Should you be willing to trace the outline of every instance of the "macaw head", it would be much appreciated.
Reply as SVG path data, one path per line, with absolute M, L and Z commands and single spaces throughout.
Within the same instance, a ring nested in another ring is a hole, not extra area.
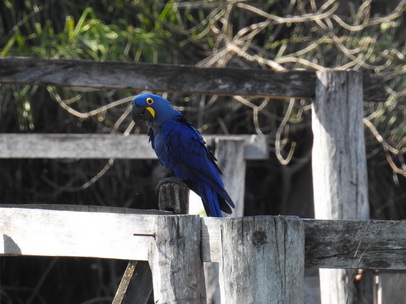
M 148 93 L 144 93 L 135 97 L 132 103 L 132 117 L 134 121 L 140 120 L 145 120 L 152 123 L 157 126 L 161 126 L 167 119 L 172 119 L 180 113 L 180 112 L 176 110 L 170 105 L 169 101 L 165 99 L 160 96 Z

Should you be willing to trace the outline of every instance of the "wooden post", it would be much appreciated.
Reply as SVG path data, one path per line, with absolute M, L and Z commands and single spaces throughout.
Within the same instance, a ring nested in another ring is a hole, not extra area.
M 218 164 L 223 173 L 223 179 L 226 189 L 233 200 L 236 206 L 232 214 L 233 217 L 242 217 L 244 213 L 245 178 L 246 168 L 246 162 L 244 156 L 245 139 L 237 139 L 233 140 L 229 139 L 220 139 L 220 138 L 216 140 L 216 156 L 218 160 Z
M 156 235 L 149 252 L 149 261 L 153 276 L 154 301 L 161 304 L 168 303 L 172 303 L 185 304 L 189 303 L 206 304 L 206 297 L 203 270 L 203 266 L 200 249 L 201 243 L 201 220 L 199 216 L 191 215 L 183 215 L 181 216 L 167 216 L 157 217 L 155 227 Z
M 220 284 L 222 291 L 222 303 L 228 304 L 241 303 L 247 304 L 262 303 L 303 303 L 304 263 L 304 225 L 302 221 L 294 217 L 268 216 L 259 216 L 255 217 L 233 218 L 225 220 L 220 229 L 221 238 Z
M 406 278 L 406 271 L 395 270 L 397 271 L 379 271 L 378 287 L 377 298 L 377 304 L 401 303 L 405 303 L 405 290 L 404 290 Z
M 314 201 L 315 217 L 319 219 L 369 219 L 369 212 L 367 185 L 367 172 L 364 133 L 362 121 L 363 115 L 363 99 L 362 74 L 354 71 L 338 71 L 327 70 L 317 72 L 316 97 L 312 110 L 312 127 L 314 138 L 312 157 Z M 356 295 L 364 293 L 354 284 L 354 270 L 328 270 L 320 269 L 321 297 L 323 304 L 346 303 L 372 303 L 372 298 L 364 295 L 362 300 Z M 365 282 L 372 294 L 372 282 Z
M 153 276 L 154 301 L 161 304 L 164 303 L 206 303 L 206 297 L 203 272 L 203 266 L 200 249 L 201 241 L 201 221 L 199 216 L 172 216 L 158 217 L 155 224 L 156 237 L 149 251 L 149 262 Z M 188 189 L 186 185 L 180 182 L 165 182 L 160 184 L 159 194 L 159 208 L 162 210 L 172 210 L 176 213 L 187 213 L 188 207 Z
M 112 304 L 138 304 L 147 303 L 152 292 L 152 275 L 150 267 L 146 261 L 129 261 L 118 289 L 114 298 Z M 165 211 L 172 211 L 178 214 L 186 214 L 188 210 L 188 193 L 189 191 L 186 185 L 181 182 L 176 182 L 164 181 L 158 185 L 159 200 L 158 201 L 159 209 Z
M 225 138 L 227 139 L 216 138 L 215 142 L 216 146 L 216 157 L 218 161 L 218 164 L 223 173 L 222 179 L 223 179 L 226 189 L 236 205 L 236 207 L 230 217 L 242 217 L 244 213 L 245 178 L 246 168 L 246 161 L 244 155 L 245 143 L 245 139 L 235 139 Z M 207 297 L 208 303 L 215 304 L 220 304 L 221 302 L 219 279 L 219 263 L 205 263 L 204 266 Z
M 179 180 L 170 178 L 164 180 L 160 182 L 158 186 L 159 198 L 158 202 L 159 210 L 168 211 L 172 211 L 176 214 L 188 214 L 188 202 L 189 190 L 187 186 Z

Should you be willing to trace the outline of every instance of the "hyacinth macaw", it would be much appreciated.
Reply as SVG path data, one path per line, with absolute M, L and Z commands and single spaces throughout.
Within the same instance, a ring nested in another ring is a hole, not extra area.
M 187 120 L 183 114 L 172 107 L 169 101 L 159 96 L 147 93 L 136 96 L 133 101 L 132 106 L 132 114 L 134 122 L 140 119 L 147 121 L 149 139 L 156 154 L 162 165 L 169 171 L 171 175 L 180 179 L 185 182 L 188 187 L 200 196 L 208 216 L 221 217 L 221 210 L 226 213 L 232 213 L 231 207 L 235 207 L 232 200 L 224 188 L 224 185 L 220 176 L 221 172 L 215 162 L 214 156 L 208 149 L 202 137 L 195 127 Z

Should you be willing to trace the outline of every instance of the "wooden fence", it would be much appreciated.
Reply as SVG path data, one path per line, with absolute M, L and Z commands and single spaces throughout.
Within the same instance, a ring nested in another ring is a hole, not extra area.
M 273 216 L 261 216 L 238 218 L 202 218 L 192 215 L 167 215 L 141 214 L 129 209 L 85 206 L 16 206 L 0 207 L 1 232 L 3 236 L 0 248 L 0 255 L 17 255 L 86 257 L 147 261 L 151 264 L 153 277 L 157 277 L 159 289 L 154 289 L 155 300 L 160 299 L 169 303 L 203 303 L 200 297 L 204 298 L 203 279 L 197 275 L 203 271 L 202 262 L 219 262 L 221 266 L 221 290 L 227 303 L 303 303 L 303 288 L 304 268 L 389 269 L 406 269 L 406 221 L 304 220 L 295 217 Z M 163 261 L 169 263 L 167 272 L 157 266 L 163 265 Z M 264 296 L 271 300 L 265 302 L 257 300 Z M 171 277 L 176 270 L 177 280 Z M 181 297 L 192 297 L 189 302 Z M 151 250 L 156 254 L 151 256 Z
M 177 222 L 189 217 L 194 219 L 195 215 L 172 215 L 170 211 L 159 214 L 154 211 L 99 206 L 47 205 L 1 205 L 0 212 L 2 227 L 3 243 L 0 247 L 0 255 L 11 255 L 85 257 L 147 261 L 149 247 L 155 240 L 156 236 L 161 233 L 154 225 L 162 215 L 179 218 Z M 258 220 L 273 222 L 279 220 L 301 222 L 304 228 L 304 238 L 305 266 L 312 268 L 381 269 L 406 269 L 406 221 L 367 220 L 363 221 L 352 220 L 331 221 L 327 220 L 302 219 L 286 216 L 255 216 L 253 217 L 237 218 L 237 222 L 246 219 L 249 223 Z M 196 229 L 201 236 L 201 257 L 203 262 L 220 262 L 222 258 L 220 247 L 221 238 L 220 227 L 235 218 L 215 218 L 201 217 Z M 276 239 L 263 236 L 266 243 L 276 242 Z M 231 234 L 240 234 L 235 231 Z
M 321 285 L 322 303 L 342 303 L 343 296 L 347 303 L 355 303 L 354 285 L 344 281 L 349 269 L 405 269 L 405 224 L 401 221 L 368 221 L 366 161 L 362 125 L 362 101 L 384 101 L 385 95 L 381 78 L 350 71 L 330 71 L 315 72 L 296 71 L 279 73 L 263 70 L 213 69 L 179 66 L 64 60 L 53 60 L 22 58 L 0 58 L 0 83 L 8 83 L 127 89 L 213 94 L 306 98 L 315 98 L 313 106 L 313 171 L 316 217 L 335 220 L 303 220 L 291 217 L 202 218 L 190 215 L 168 215 L 134 214 L 134 211 L 88 207 L 93 210 L 52 210 L 52 205 L 36 209 L 8 206 L 0 210 L 3 244 L 1 254 L 10 255 L 80 256 L 149 261 L 152 269 L 155 301 L 170 303 L 205 303 L 202 262 L 218 262 L 220 266 L 220 286 L 224 303 L 303 303 L 303 285 L 304 267 L 335 268 L 339 270 L 322 272 L 328 282 L 337 281 L 335 290 Z M 0 157 L 7 158 L 13 157 L 150 158 L 152 151 L 145 146 L 133 147 L 140 136 L 49 135 L 16 135 L 2 134 L 0 138 Z M 266 141 L 262 138 L 249 136 L 242 138 L 227 138 L 223 141 L 237 143 L 237 164 L 244 163 L 245 159 L 266 157 Z M 104 155 L 95 150 L 97 143 L 107 147 Z M 83 149 L 78 149 L 78 143 L 92 141 L 91 149 L 84 143 Z M 229 175 L 237 181 L 231 163 Z M 243 192 L 236 203 L 243 207 Z M 16 148 L 26 142 L 31 153 L 26 153 L 27 145 Z M 367 299 L 358 303 L 372 303 Z

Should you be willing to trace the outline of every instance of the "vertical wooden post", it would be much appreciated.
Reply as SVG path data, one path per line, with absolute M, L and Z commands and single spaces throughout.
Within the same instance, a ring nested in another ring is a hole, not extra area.
M 149 261 L 153 277 L 154 301 L 161 304 L 168 303 L 172 303 L 185 304 L 189 303 L 206 304 L 206 297 L 203 270 L 203 266 L 200 249 L 201 241 L 201 220 L 199 216 L 191 215 L 183 215 L 181 216 L 163 216 L 157 217 L 155 226 L 156 236 L 149 252 Z
M 179 181 L 170 182 L 170 178 L 166 179 L 159 184 L 159 198 L 158 202 L 159 210 L 168 211 L 172 211 L 176 214 L 187 214 L 189 205 L 188 204 L 188 200 L 189 190 L 187 186 L 183 182 Z
M 129 261 L 115 296 L 113 300 L 112 304 L 146 304 L 148 301 L 152 292 L 152 275 L 150 267 L 146 261 Z M 179 181 L 173 182 L 167 181 L 159 184 L 158 188 L 159 194 L 159 199 L 158 201 L 159 209 L 165 211 L 172 211 L 178 214 L 186 214 L 188 211 L 188 194 L 189 190 L 186 185 Z
M 405 303 L 405 290 L 404 290 L 406 279 L 406 271 L 397 270 L 395 271 L 379 271 L 378 287 L 377 298 L 377 304 L 401 303 Z
M 245 141 L 242 139 L 237 139 L 233 140 L 229 139 L 216 139 L 216 145 L 217 147 L 216 156 L 218 160 L 218 164 L 223 173 L 223 179 L 226 189 L 233 200 L 236 206 L 232 214 L 233 217 L 239 217 L 243 216 L 244 212 L 245 179 L 246 167 L 246 162 L 244 156 L 244 151 Z
M 230 196 L 233 200 L 236 206 L 231 216 L 234 217 L 242 217 L 244 213 L 245 178 L 246 168 L 246 161 L 244 157 L 245 141 L 242 139 L 225 139 L 217 138 L 215 142 L 216 144 L 216 157 L 218 161 L 218 164 L 223 173 L 222 179 Z M 206 288 L 208 303 L 215 304 L 220 304 L 221 302 L 219 279 L 219 263 L 205 263 L 204 268 L 205 272 Z
M 369 209 L 367 187 L 367 172 L 364 133 L 362 121 L 363 115 L 363 97 L 362 74 L 354 71 L 338 71 L 326 70 L 317 72 L 316 97 L 312 110 L 312 127 L 314 138 L 312 157 L 314 201 L 315 217 L 319 219 L 369 219 Z M 321 297 L 323 304 L 346 303 L 372 303 L 372 298 L 358 298 L 357 293 L 362 293 L 353 282 L 354 271 L 346 270 L 332 270 L 320 269 Z M 372 295 L 372 282 L 365 282 L 371 289 Z
M 302 221 L 293 217 L 256 216 L 258 217 L 232 218 L 226 219 L 221 226 L 221 241 L 220 284 L 222 291 L 222 303 L 228 304 L 241 303 L 247 304 L 262 303 L 303 303 L 304 265 L 304 225 Z

